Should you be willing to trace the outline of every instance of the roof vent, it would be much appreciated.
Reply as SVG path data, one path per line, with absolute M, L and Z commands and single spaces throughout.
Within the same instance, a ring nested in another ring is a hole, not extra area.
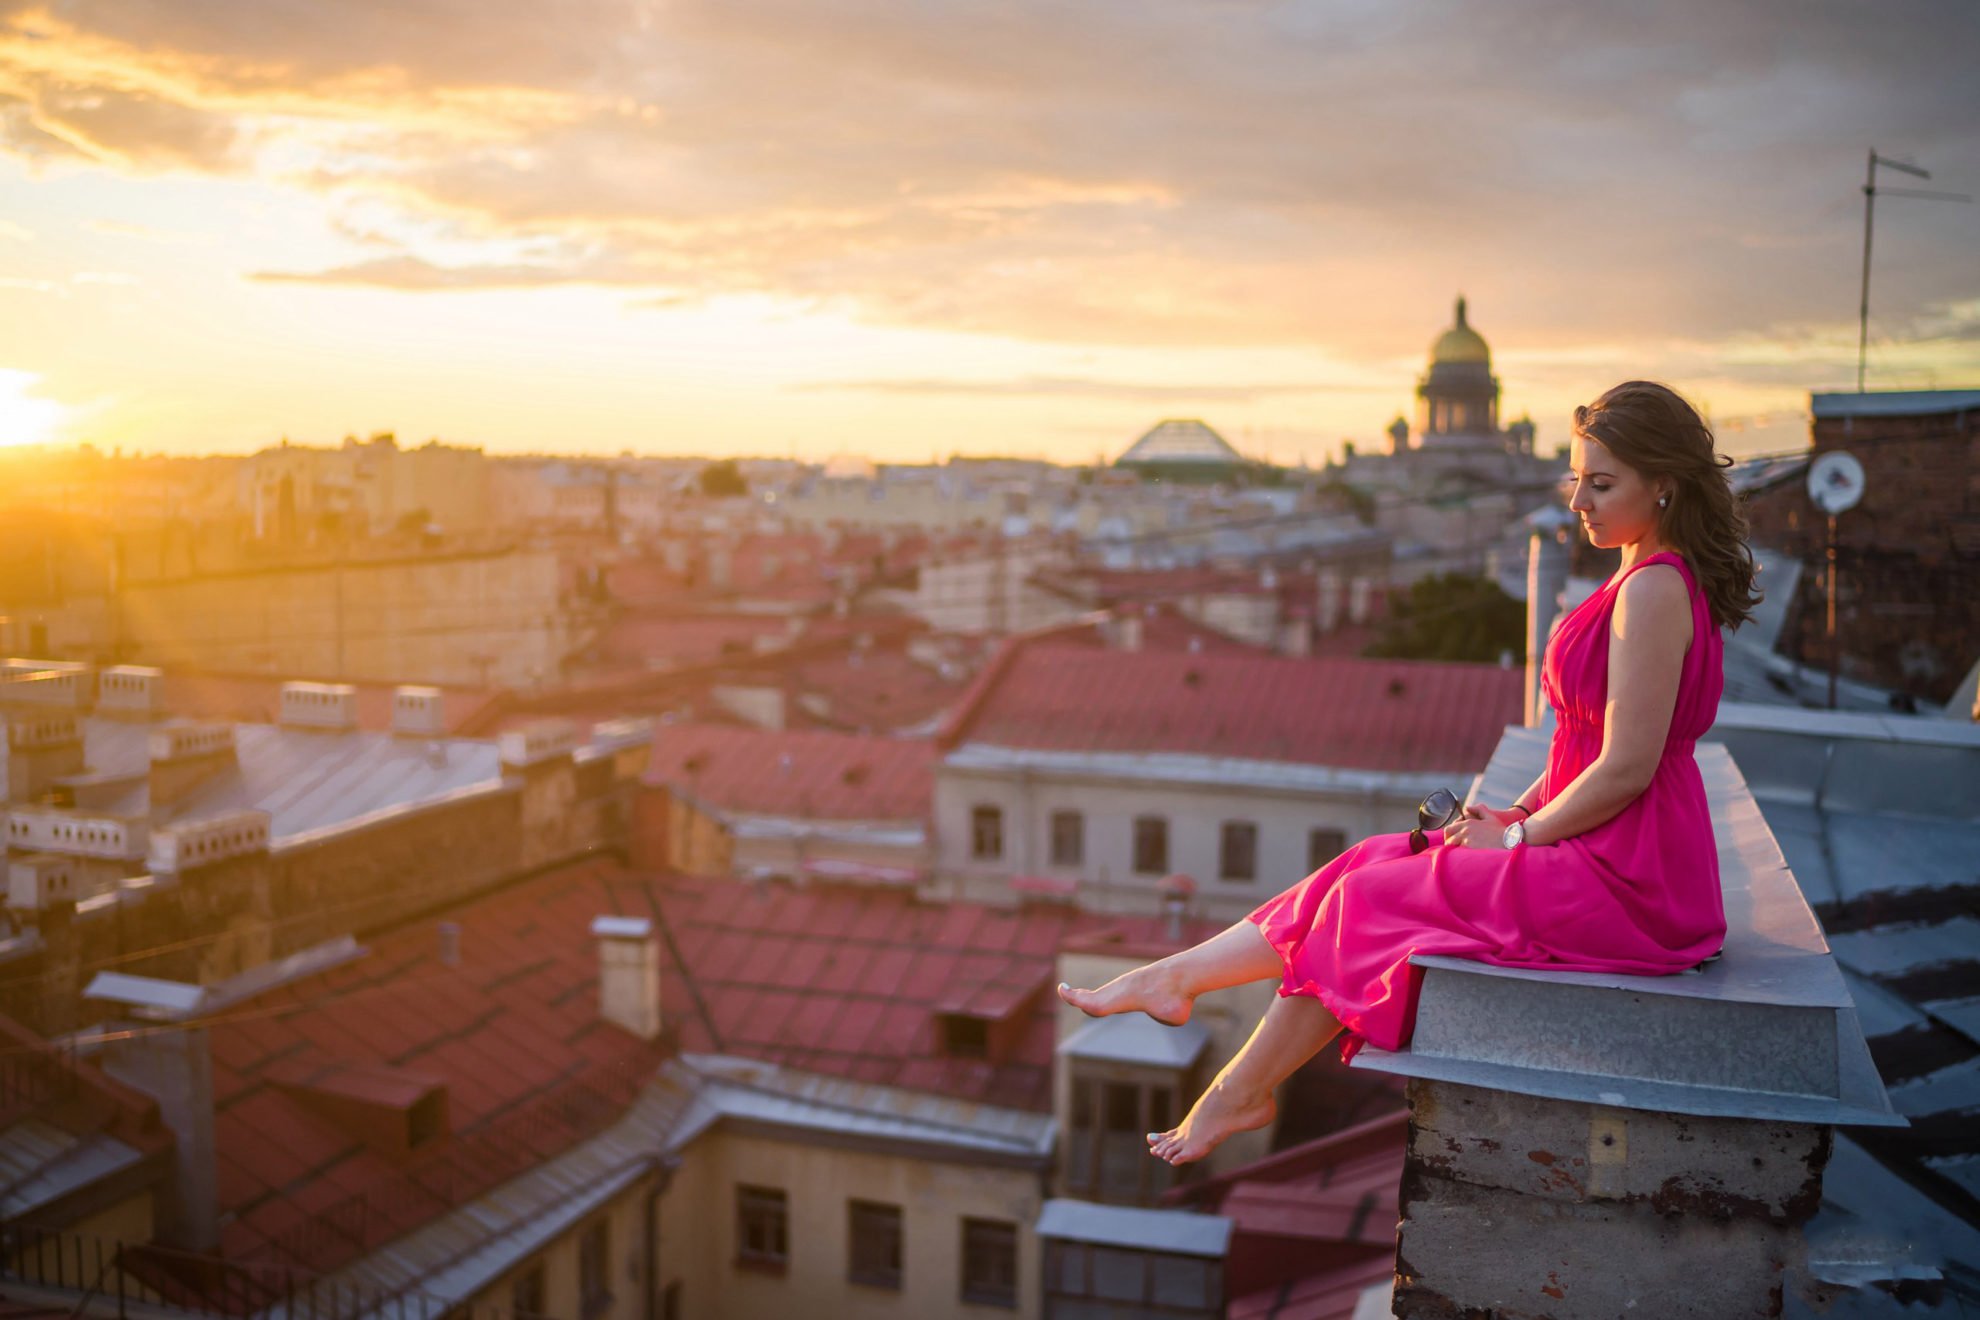
M 232 724 L 184 721 L 174 721 L 151 731 L 148 741 L 149 759 L 154 763 L 233 753 L 235 746 Z
M 15 909 L 37 911 L 50 905 L 74 901 L 76 894 L 74 867 L 69 858 L 45 853 L 24 857 L 12 862 L 9 867 L 8 905 Z
M 445 735 L 444 698 L 441 689 L 428 686 L 402 685 L 394 689 L 392 708 L 392 729 L 395 734 L 422 737 L 436 737 Z
M 569 720 L 553 719 L 532 722 L 521 727 L 503 732 L 498 739 L 501 764 L 511 767 L 523 767 L 538 764 L 571 752 L 580 744 L 576 725 Z
M 236 857 L 266 851 L 270 842 L 270 816 L 265 810 L 245 809 L 224 813 L 190 823 L 153 831 L 149 867 L 155 874 L 161 872 L 177 873 Z
M 356 689 L 350 684 L 328 684 L 309 682 L 284 682 L 280 696 L 280 722 L 284 727 L 342 731 L 354 730 L 357 724 Z
M 97 713 L 118 718 L 143 720 L 154 718 L 163 710 L 163 675 L 160 669 L 141 666 L 115 666 L 102 671 L 98 677 Z
M 94 671 L 85 663 L 64 661 L 11 658 L 0 663 L 0 699 L 8 703 L 76 710 L 84 709 L 93 704 L 95 693 Z
M 11 716 L 6 721 L 6 740 L 9 751 L 36 751 L 79 743 L 82 738 L 81 728 L 75 715 L 63 713 L 32 716 Z

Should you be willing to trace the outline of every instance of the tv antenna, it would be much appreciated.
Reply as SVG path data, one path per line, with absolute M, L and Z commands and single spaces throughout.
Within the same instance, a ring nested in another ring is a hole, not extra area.
M 1882 157 L 1872 148 L 1869 153 L 1867 177 L 1863 190 L 1866 198 L 1864 252 L 1860 306 L 1857 393 L 1865 393 L 1865 370 L 1874 202 L 1879 191 L 1876 180 L 1877 167 L 1881 165 L 1924 179 L 1932 177 L 1927 171 L 1915 165 Z M 1929 190 L 1902 188 L 1887 188 L 1882 190 L 1886 195 L 1930 199 L 1970 202 L 1974 199 L 1969 195 Z

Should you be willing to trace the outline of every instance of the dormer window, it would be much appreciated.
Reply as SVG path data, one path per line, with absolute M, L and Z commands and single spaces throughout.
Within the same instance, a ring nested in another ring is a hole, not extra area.
M 1082 1027 L 1058 1046 L 1059 1065 L 1070 1070 L 1070 1111 L 1062 1116 L 1067 1137 L 1061 1146 L 1061 1180 L 1068 1194 L 1115 1204 L 1148 1204 L 1174 1183 L 1177 1171 L 1147 1154 L 1146 1133 L 1170 1129 L 1201 1090 L 1198 1062 L 1208 1042 L 1208 1032 L 1196 1022 L 1172 1029 L 1139 1014 L 1101 1018 Z

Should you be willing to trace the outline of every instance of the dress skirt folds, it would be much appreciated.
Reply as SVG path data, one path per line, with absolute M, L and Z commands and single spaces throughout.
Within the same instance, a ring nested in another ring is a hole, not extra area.
M 1354 846 L 1250 915 L 1285 963 L 1279 994 L 1316 996 L 1344 1025 L 1343 1058 L 1367 1041 L 1390 1051 L 1405 1045 L 1411 1033 L 1421 972 L 1409 966 L 1412 954 L 1452 955 L 1512 967 L 1654 975 L 1687 970 L 1722 947 L 1725 929 L 1715 841 L 1693 747 L 1715 718 L 1723 684 L 1721 638 L 1689 566 L 1676 554 L 1660 552 L 1629 571 L 1660 563 L 1677 566 L 1689 588 L 1694 628 L 1662 757 L 1648 788 L 1611 820 L 1571 839 L 1502 851 L 1445 847 L 1433 832 L 1431 848 L 1412 856 L 1405 833 L 1376 836 Z M 1563 618 L 1546 648 L 1541 685 L 1557 716 L 1538 807 L 1558 794 L 1594 760 L 1602 746 L 1613 611 L 1624 572 Z

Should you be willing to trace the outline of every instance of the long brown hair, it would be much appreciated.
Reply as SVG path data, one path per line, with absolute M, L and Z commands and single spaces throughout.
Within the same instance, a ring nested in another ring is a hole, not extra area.
M 1698 580 L 1715 624 L 1734 627 L 1749 620 L 1761 596 L 1754 590 L 1755 564 L 1747 543 L 1748 523 L 1726 477 L 1733 459 L 1715 453 L 1713 433 L 1697 411 L 1675 391 L 1660 383 L 1633 379 L 1610 388 L 1593 403 L 1574 409 L 1574 431 L 1605 446 L 1617 459 L 1650 480 L 1663 479 L 1671 483 L 1668 504 L 1657 511 L 1660 540 L 1684 557 Z

